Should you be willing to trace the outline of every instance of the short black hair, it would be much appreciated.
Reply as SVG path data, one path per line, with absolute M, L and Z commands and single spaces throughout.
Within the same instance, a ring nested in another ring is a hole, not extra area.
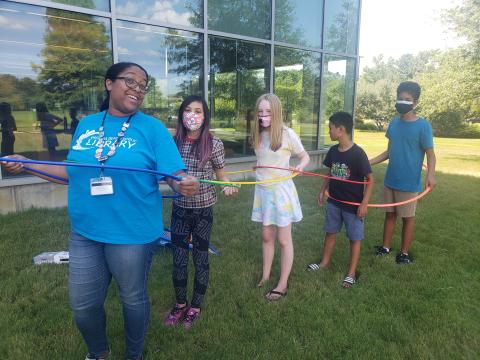
M 411 81 L 406 81 L 401 83 L 400 83 L 397 88 L 397 99 L 401 92 L 406 92 L 412 96 L 415 101 L 418 101 L 419 98 L 421 93 L 421 88 L 419 84 L 415 82 Z
M 340 111 L 335 113 L 330 116 L 329 121 L 336 127 L 344 126 L 348 134 L 351 134 L 353 129 L 353 118 L 351 114 L 347 112 Z

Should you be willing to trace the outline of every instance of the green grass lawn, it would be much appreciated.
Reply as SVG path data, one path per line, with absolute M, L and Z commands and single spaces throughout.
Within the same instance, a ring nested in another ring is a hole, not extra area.
M 179 328 L 165 328 L 161 322 L 175 299 L 171 281 L 171 253 L 161 248 L 154 260 L 150 280 L 152 312 L 146 346 L 146 359 L 477 359 L 480 352 L 480 242 L 480 186 L 479 141 L 436 139 L 438 162 L 437 189 L 419 202 L 415 237 L 411 253 L 415 261 L 406 267 L 395 264 L 394 257 L 375 258 L 372 247 L 381 241 L 383 211 L 371 209 L 366 219 L 366 233 L 359 269 L 362 277 L 352 290 L 340 288 L 348 263 L 348 244 L 344 234 L 340 235 L 329 270 L 311 273 L 304 270 L 306 264 L 320 259 L 322 244 L 323 210 L 318 208 L 315 197 L 320 184 L 319 178 L 299 178 L 295 180 L 301 198 L 304 220 L 294 227 L 295 259 L 287 298 L 270 304 L 263 297 L 268 288 L 275 285 L 273 278 L 265 290 L 254 287 L 261 276 L 261 250 L 260 227 L 249 220 L 253 196 L 253 187 L 243 186 L 238 197 L 232 200 L 221 199 L 215 209 L 215 225 L 211 242 L 221 250 L 221 256 L 211 256 L 211 280 L 202 316 L 188 333 Z M 69 224 L 65 209 L 54 210 L 33 210 L 18 214 L 0 216 L 0 252 L 3 258 L 0 267 L 0 352 L 5 359 L 82 359 L 86 352 L 82 339 L 75 327 L 68 304 L 67 287 L 67 265 L 32 265 L 32 256 L 44 251 L 66 250 Z M 108 330 L 113 350 L 112 359 L 122 359 L 124 349 L 122 317 L 116 287 L 112 285 L 107 302 Z M 372 156 L 384 149 L 383 134 L 357 132 L 356 140 Z M 378 184 L 372 202 L 380 202 L 381 182 L 385 165 L 374 167 Z M 272 276 L 276 279 L 279 272 L 279 253 L 277 253 Z M 394 247 L 398 249 L 399 233 L 394 238 Z

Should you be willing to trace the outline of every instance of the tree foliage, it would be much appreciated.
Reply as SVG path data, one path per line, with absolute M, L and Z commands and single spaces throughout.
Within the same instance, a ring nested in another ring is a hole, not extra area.
M 45 46 L 42 51 L 43 63 L 32 66 L 39 72 L 38 79 L 47 104 L 51 106 L 63 108 L 74 107 L 90 110 L 97 110 L 101 101 L 103 88 L 102 80 L 106 70 L 112 62 L 111 51 L 109 47 L 110 41 L 106 27 L 103 23 L 96 20 L 90 15 L 75 13 L 65 16 L 65 11 L 54 9 L 48 9 L 46 18 L 47 24 L 47 29 L 44 36 Z
M 373 120 L 378 130 L 383 130 L 396 113 L 394 106 L 396 95 L 396 88 L 400 82 L 414 79 L 424 72 L 433 71 L 438 66 L 435 62 L 437 51 L 424 51 L 416 55 L 408 54 L 404 54 L 398 59 L 390 58 L 386 59 L 381 55 L 374 58 L 373 66 L 365 68 L 357 87 L 357 106 L 356 113 L 359 120 Z
M 395 111 L 393 106 L 395 99 L 394 91 L 392 91 L 391 84 L 385 80 L 379 80 L 373 84 L 365 84 L 365 80 L 362 80 L 359 89 L 357 97 L 357 117 L 360 121 L 373 120 L 376 128 L 380 131 L 384 129 L 386 125 L 395 114 Z
M 463 0 L 460 5 L 457 6 L 444 12 L 443 18 L 449 25 L 451 30 L 455 32 L 459 36 L 463 37 L 467 40 L 467 44 L 464 49 L 468 51 L 471 56 L 476 62 L 480 62 L 480 1 L 476 0 Z
M 422 91 L 417 112 L 431 120 L 435 134 L 443 136 L 464 134 L 469 131 L 464 119 L 480 117 L 480 25 L 480 0 L 463 0 L 459 6 L 444 12 L 443 18 L 454 32 L 466 39 L 466 44 L 455 49 L 443 50 L 425 51 L 415 55 L 408 54 L 402 55 L 399 59 L 385 58 L 381 55 L 374 59 L 373 66 L 365 68 L 358 82 L 356 114 L 360 120 L 373 120 L 378 127 L 388 121 L 392 113 L 396 86 L 402 81 L 411 80 L 418 82 L 422 86 Z
M 455 111 L 462 113 L 465 118 L 474 117 L 480 115 L 480 63 L 476 63 L 470 58 L 465 56 L 464 52 L 460 50 L 453 50 L 442 53 L 438 58 L 438 66 L 435 70 L 422 73 L 417 77 L 418 82 L 422 85 L 423 91 L 421 98 L 422 112 L 427 116 L 431 117 L 433 114 L 442 112 Z

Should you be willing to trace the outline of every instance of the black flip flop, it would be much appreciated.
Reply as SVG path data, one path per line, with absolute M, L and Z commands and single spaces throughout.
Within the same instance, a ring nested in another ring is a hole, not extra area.
M 283 298 L 287 295 L 287 291 L 283 292 L 278 291 L 271 289 L 266 295 L 266 299 L 269 301 L 277 301 Z M 279 295 L 279 297 L 273 298 L 269 298 L 269 295 Z

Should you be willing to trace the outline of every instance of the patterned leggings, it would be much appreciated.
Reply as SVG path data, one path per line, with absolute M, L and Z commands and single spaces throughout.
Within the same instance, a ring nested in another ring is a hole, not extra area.
M 189 248 L 189 243 L 190 235 L 192 235 L 193 253 L 193 260 L 195 268 L 195 274 L 194 287 L 191 306 L 199 309 L 203 302 L 209 279 L 209 263 L 208 250 L 211 231 L 213 223 L 213 207 L 199 208 L 184 208 L 174 204 L 172 209 L 171 226 L 171 231 L 172 243 L 174 248 L 173 259 L 173 271 L 172 275 L 173 283 L 176 295 L 176 302 L 182 304 L 187 302 L 187 292 Z

